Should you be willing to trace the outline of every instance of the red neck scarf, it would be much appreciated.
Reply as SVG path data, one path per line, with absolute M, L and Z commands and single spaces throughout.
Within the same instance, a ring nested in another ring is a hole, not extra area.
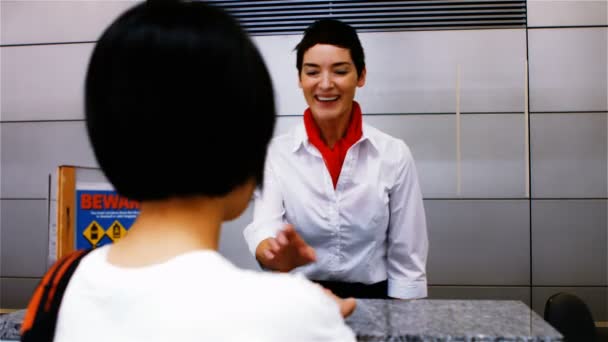
M 313 118 L 309 107 L 304 114 L 304 122 L 308 138 L 311 144 L 319 150 L 324 160 L 326 166 L 332 178 L 334 189 L 336 188 L 337 183 L 346 154 L 349 148 L 361 138 L 362 134 L 362 115 L 360 107 L 358 103 L 353 101 L 351 116 L 349 125 L 344 136 L 338 140 L 332 150 L 328 147 L 321 137 L 320 130 Z

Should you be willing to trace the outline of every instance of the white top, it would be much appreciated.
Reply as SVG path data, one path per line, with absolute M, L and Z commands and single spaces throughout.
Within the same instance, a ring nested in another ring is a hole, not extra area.
M 55 342 L 98 342 L 143 341 L 147 342 L 230 341 L 355 341 L 355 335 L 344 322 L 336 303 L 315 286 L 305 279 L 291 275 L 263 273 L 238 269 L 215 251 L 199 251 L 186 253 L 161 264 L 138 268 L 122 268 L 111 265 L 106 260 L 109 246 L 104 246 L 92 252 L 83 259 L 68 285 L 60 309 Z
M 403 141 L 392 137 L 368 125 L 363 124 L 363 136 L 347 152 L 335 191 L 329 172 L 319 151 L 309 142 L 303 122 L 286 134 L 274 138 L 269 148 L 262 191 L 256 189 L 253 222 L 244 229 L 244 235 L 251 253 L 255 254 L 256 246 L 264 239 L 275 236 L 285 223 L 291 223 L 307 243 L 315 249 L 317 258 L 315 263 L 297 268 L 291 272 L 304 274 L 310 279 L 365 283 L 370 284 L 388 279 L 388 295 L 397 298 L 421 298 L 427 296 L 426 266 L 428 243 L 425 214 L 415 166 L 410 150 Z

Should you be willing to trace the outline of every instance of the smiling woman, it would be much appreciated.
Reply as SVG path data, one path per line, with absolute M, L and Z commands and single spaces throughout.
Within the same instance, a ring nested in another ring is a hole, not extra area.
M 348 126 L 355 96 L 356 88 L 364 86 L 366 70 L 363 68 L 360 75 L 351 59 L 349 49 L 327 44 L 317 44 L 306 51 L 303 58 L 303 67 L 299 77 L 299 84 L 316 122 L 323 133 L 327 146 L 333 148 L 335 144 L 342 136 Z
M 425 216 L 415 165 L 409 149 L 405 143 L 363 123 L 361 106 L 354 100 L 357 88 L 365 86 L 366 72 L 363 49 L 354 28 L 337 20 L 321 20 L 310 25 L 296 49 L 299 84 L 308 105 L 301 124 L 285 135 L 275 137 L 270 146 L 264 176 L 263 188 L 256 190 L 254 220 L 244 231 L 249 248 L 263 267 L 279 271 L 301 273 L 343 297 L 376 298 L 421 298 L 427 296 L 426 264 L 428 245 Z

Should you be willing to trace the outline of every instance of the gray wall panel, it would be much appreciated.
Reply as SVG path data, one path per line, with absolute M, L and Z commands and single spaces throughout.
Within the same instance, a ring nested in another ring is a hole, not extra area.
M 608 197 L 607 155 L 608 145 L 607 123 L 608 113 L 576 113 L 574 114 L 531 114 L 531 161 L 532 171 L 531 176 L 532 194 L 535 197 L 563 198 Z
M 41 277 L 46 269 L 46 260 L 48 249 L 48 201 L 44 200 L 0 200 L 0 234 L 1 238 L 0 245 L 0 277 Z
M 607 223 L 606 200 L 537 200 L 532 202 L 532 254 L 533 285 L 564 286 L 572 286 L 576 285 L 589 286 L 608 285 L 607 272 Z
M 414 158 L 422 191 L 424 197 L 454 197 L 456 193 L 456 169 L 455 158 L 456 154 L 455 143 L 455 122 L 453 116 L 445 115 L 370 115 L 364 117 L 364 121 L 390 135 L 404 141 L 410 148 Z
M 425 204 L 430 246 L 427 270 L 429 283 L 435 285 L 529 285 L 530 250 L 529 237 L 529 206 L 527 200 L 426 200 Z
M 524 89 L 526 45 L 525 30 L 521 29 L 508 30 L 465 30 L 364 33 L 360 35 L 366 54 L 367 72 L 367 84 L 359 92 L 359 98 L 364 113 L 406 113 L 429 112 L 456 112 L 456 84 L 457 66 L 461 64 L 461 111 L 488 112 L 504 111 L 509 112 L 524 112 Z
M 288 133 L 292 128 L 299 124 L 303 121 L 303 116 L 281 116 L 277 118 L 274 132 L 274 136 L 276 136 Z
M 1 9 L 0 44 L 21 44 L 89 41 L 97 40 L 103 29 L 123 11 L 138 2 L 121 0 L 107 1 L 60 1 L 56 0 L 50 1 L 10 1 L 2 0 L 0 4 Z
M 532 291 L 533 301 L 532 307 L 542 318 L 547 299 L 554 294 L 561 292 L 566 292 L 576 295 L 584 301 L 590 309 L 595 321 L 608 321 L 608 288 L 604 287 L 533 287 L 533 293 Z
M 78 121 L 74 122 L 0 123 L 1 155 L 1 198 L 46 198 L 48 194 L 48 176 L 58 165 L 97 166 L 85 129 L 84 122 Z
M 20 47 L 0 47 L 2 73 L 0 77 L 2 101 L 0 107 L 2 121 L 31 120 L 80 119 L 84 118 L 83 89 L 86 69 L 93 44 L 70 44 L 63 45 L 28 46 Z
M 530 289 L 527 287 L 508 287 L 504 286 L 498 287 L 470 286 L 429 286 L 429 299 L 461 299 L 465 300 L 469 299 L 480 300 L 517 300 L 521 301 L 531 307 L 530 298 Z
M 9 309 L 25 309 L 36 287 L 41 280 L 38 278 L 6 278 L 0 277 L 0 308 Z
M 282 35 L 278 36 L 256 36 L 252 37 L 265 61 L 272 79 L 274 90 L 276 110 L 278 115 L 287 115 L 302 114 L 307 107 L 306 103 L 301 90 L 298 85 L 298 72 L 296 66 L 296 52 L 293 50 L 302 37 L 301 35 Z
M 573 29 L 538 29 L 529 31 L 530 111 L 540 112 L 563 111 L 608 111 L 608 98 L 607 75 L 608 61 L 607 57 L 608 43 L 608 28 L 575 28 Z
M 608 0 L 527 0 L 527 21 L 529 27 L 542 26 L 568 26 L 591 25 L 608 25 Z
M 461 115 L 461 193 L 462 197 L 491 198 L 520 198 L 525 197 L 525 182 L 526 166 L 525 161 L 524 118 L 523 114 L 479 114 Z
M 246 269 L 261 270 L 254 256 L 249 251 L 243 236 L 243 230 L 253 220 L 253 202 L 251 202 L 249 206 L 243 214 L 238 218 L 232 221 L 226 222 L 222 225 L 222 229 L 220 239 L 219 252 L 238 267 Z

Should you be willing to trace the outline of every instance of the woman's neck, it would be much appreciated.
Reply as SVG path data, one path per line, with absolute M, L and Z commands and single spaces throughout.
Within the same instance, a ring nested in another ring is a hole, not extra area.
M 209 250 L 218 250 L 219 237 L 223 216 L 223 210 L 220 202 L 210 198 L 198 198 L 196 199 L 176 199 L 153 202 L 145 202 L 141 204 L 140 214 L 126 236 L 112 246 L 109 252 L 108 261 L 114 265 L 128 267 L 137 267 L 160 263 L 187 252 L 204 249 Z
M 320 132 L 321 137 L 327 146 L 332 149 L 338 141 L 344 137 L 348 128 L 352 115 L 352 108 L 351 111 L 347 112 L 349 114 L 344 115 L 332 120 L 315 120 Z

